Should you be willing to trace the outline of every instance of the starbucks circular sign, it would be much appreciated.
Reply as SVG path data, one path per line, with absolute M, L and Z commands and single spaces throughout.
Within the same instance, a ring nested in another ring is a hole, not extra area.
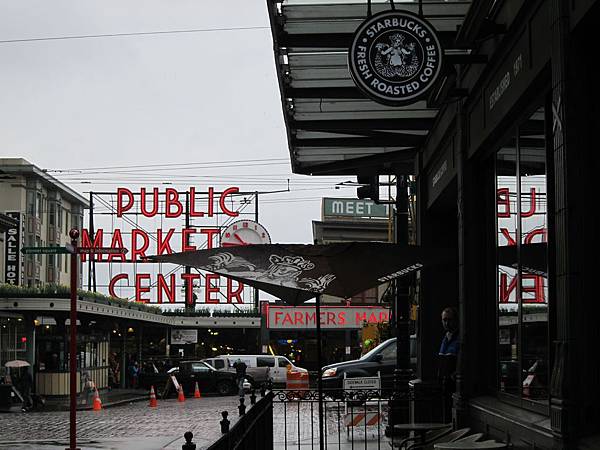
M 349 70 L 356 85 L 366 94 L 378 102 L 394 106 L 398 106 L 416 102 L 421 97 L 433 86 L 441 70 L 442 62 L 442 49 L 434 28 L 425 20 L 419 16 L 405 11 L 392 10 L 382 12 L 369 17 L 360 25 L 355 33 L 349 52 Z

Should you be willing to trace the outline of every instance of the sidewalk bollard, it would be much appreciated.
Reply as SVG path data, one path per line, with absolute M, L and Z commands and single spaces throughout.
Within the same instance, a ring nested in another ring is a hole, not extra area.
M 230 422 L 227 418 L 228 416 L 228 412 L 226 411 L 222 411 L 222 413 L 221 413 L 223 418 L 220 422 L 221 428 L 221 434 L 225 434 L 229 432 L 229 428 Z
M 265 397 L 266 391 L 265 392 L 265 387 L 263 386 L 261 386 L 260 392 L 261 396 L 262 397 L 260 398 Z
M 244 398 L 240 398 L 239 401 L 240 401 L 240 405 L 238 407 L 239 415 L 241 416 L 245 414 L 246 407 L 244 403 Z
M 185 433 L 184 434 L 184 438 L 186 442 L 186 443 L 182 445 L 182 450 L 196 450 L 196 446 L 197 445 L 192 442 L 193 437 L 193 433 L 189 431 Z
M 250 399 L 251 405 L 254 405 L 256 402 L 256 396 L 254 388 L 251 392 Z

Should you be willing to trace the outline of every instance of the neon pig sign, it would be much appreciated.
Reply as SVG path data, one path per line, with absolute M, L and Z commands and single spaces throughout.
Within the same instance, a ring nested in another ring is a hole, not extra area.
M 220 233 L 219 226 L 202 227 L 164 228 L 162 226 L 147 232 L 147 227 L 135 226 L 126 228 L 96 229 L 93 234 L 87 229 L 82 230 L 80 246 L 85 247 L 95 247 L 126 248 L 128 253 L 98 254 L 91 256 L 96 262 L 107 263 L 149 263 L 147 257 L 154 254 L 160 255 L 183 251 L 194 251 L 201 247 L 210 248 L 214 247 Z M 237 217 L 240 213 L 232 208 L 233 196 L 239 193 L 239 187 L 230 187 L 218 193 L 213 187 L 208 187 L 206 192 L 197 192 L 196 187 L 190 187 L 188 191 L 181 192 L 169 187 L 163 191 L 156 187 L 149 190 L 142 188 L 135 192 L 123 187 L 116 190 L 116 205 L 114 217 L 125 219 L 129 215 L 143 216 L 150 222 L 156 223 L 157 219 L 177 219 L 187 215 L 191 218 L 215 221 L 217 216 Z M 132 273 L 119 273 L 110 277 L 108 291 L 111 296 L 118 297 L 114 289 L 132 284 L 135 291 L 134 301 L 146 303 L 151 301 L 149 297 L 151 290 L 155 295 L 156 303 L 176 303 L 177 282 L 182 282 L 186 286 L 185 303 L 194 304 L 194 285 L 204 286 L 204 302 L 210 304 L 220 304 L 218 296 L 222 295 L 228 303 L 243 303 L 242 297 L 244 285 L 227 278 L 225 283 L 220 283 L 220 275 L 208 273 L 179 273 L 179 281 L 175 273 L 157 273 L 154 279 L 150 273 L 136 270 Z M 205 245 L 193 245 L 189 243 L 192 239 Z M 81 258 L 84 263 L 87 258 L 85 254 L 81 254 Z

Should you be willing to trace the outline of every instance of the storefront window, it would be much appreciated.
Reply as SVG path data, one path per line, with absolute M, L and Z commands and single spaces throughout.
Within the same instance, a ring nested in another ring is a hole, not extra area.
M 519 321 L 520 305 L 518 300 L 517 277 L 517 258 L 516 239 L 518 234 L 517 193 L 516 173 L 517 163 L 517 151 L 514 140 L 498 151 L 496 161 L 497 215 L 497 238 L 498 252 L 497 275 L 498 287 L 497 292 L 498 312 L 499 391 L 517 395 L 520 381 L 519 368 Z
M 531 404 L 548 401 L 548 318 L 547 237 L 548 221 L 547 210 L 546 149 L 544 111 L 542 106 L 523 122 L 496 155 L 497 253 L 498 356 L 498 389 L 502 393 Z
M 548 396 L 548 316 L 547 239 L 548 221 L 547 210 L 546 155 L 544 133 L 544 109 L 540 107 L 519 130 L 519 146 L 520 212 L 521 227 L 520 254 L 522 321 L 522 333 L 522 397 L 533 400 L 546 400 Z

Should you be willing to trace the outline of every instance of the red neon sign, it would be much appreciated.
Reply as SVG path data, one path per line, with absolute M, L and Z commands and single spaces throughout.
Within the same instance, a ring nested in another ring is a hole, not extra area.
M 127 254 L 118 252 L 109 254 L 81 254 L 82 263 L 91 258 L 98 262 L 142 263 L 147 261 L 147 257 L 153 254 L 162 255 L 182 251 L 193 251 L 199 248 L 213 248 L 217 245 L 220 229 L 215 227 L 159 228 L 149 231 L 140 227 L 124 229 L 116 228 L 110 230 L 100 228 L 96 229 L 93 238 L 87 228 L 81 231 L 81 247 L 98 248 L 127 249 Z M 146 218 L 176 219 L 184 215 L 195 218 L 209 218 L 222 214 L 231 217 L 238 217 L 240 213 L 232 209 L 233 196 L 239 193 L 239 187 L 230 187 L 219 193 L 212 187 L 208 187 L 206 192 L 199 193 L 194 186 L 186 192 L 180 192 L 172 188 L 161 190 L 156 187 L 151 189 L 141 188 L 136 192 L 122 186 L 116 190 L 116 216 L 120 218 L 130 214 L 140 214 Z M 185 285 L 185 302 L 191 304 L 195 302 L 194 289 L 202 287 L 204 291 L 203 302 L 211 304 L 220 303 L 224 298 L 227 303 L 243 303 L 244 284 L 212 274 L 185 273 L 175 274 L 153 274 L 136 271 L 135 275 L 131 273 L 121 273 L 113 275 L 107 287 L 111 296 L 118 297 L 116 291 L 118 287 L 132 287 L 135 291 L 134 299 L 138 302 L 175 303 L 178 283 Z M 197 196 L 201 196 L 202 202 L 198 201 Z

